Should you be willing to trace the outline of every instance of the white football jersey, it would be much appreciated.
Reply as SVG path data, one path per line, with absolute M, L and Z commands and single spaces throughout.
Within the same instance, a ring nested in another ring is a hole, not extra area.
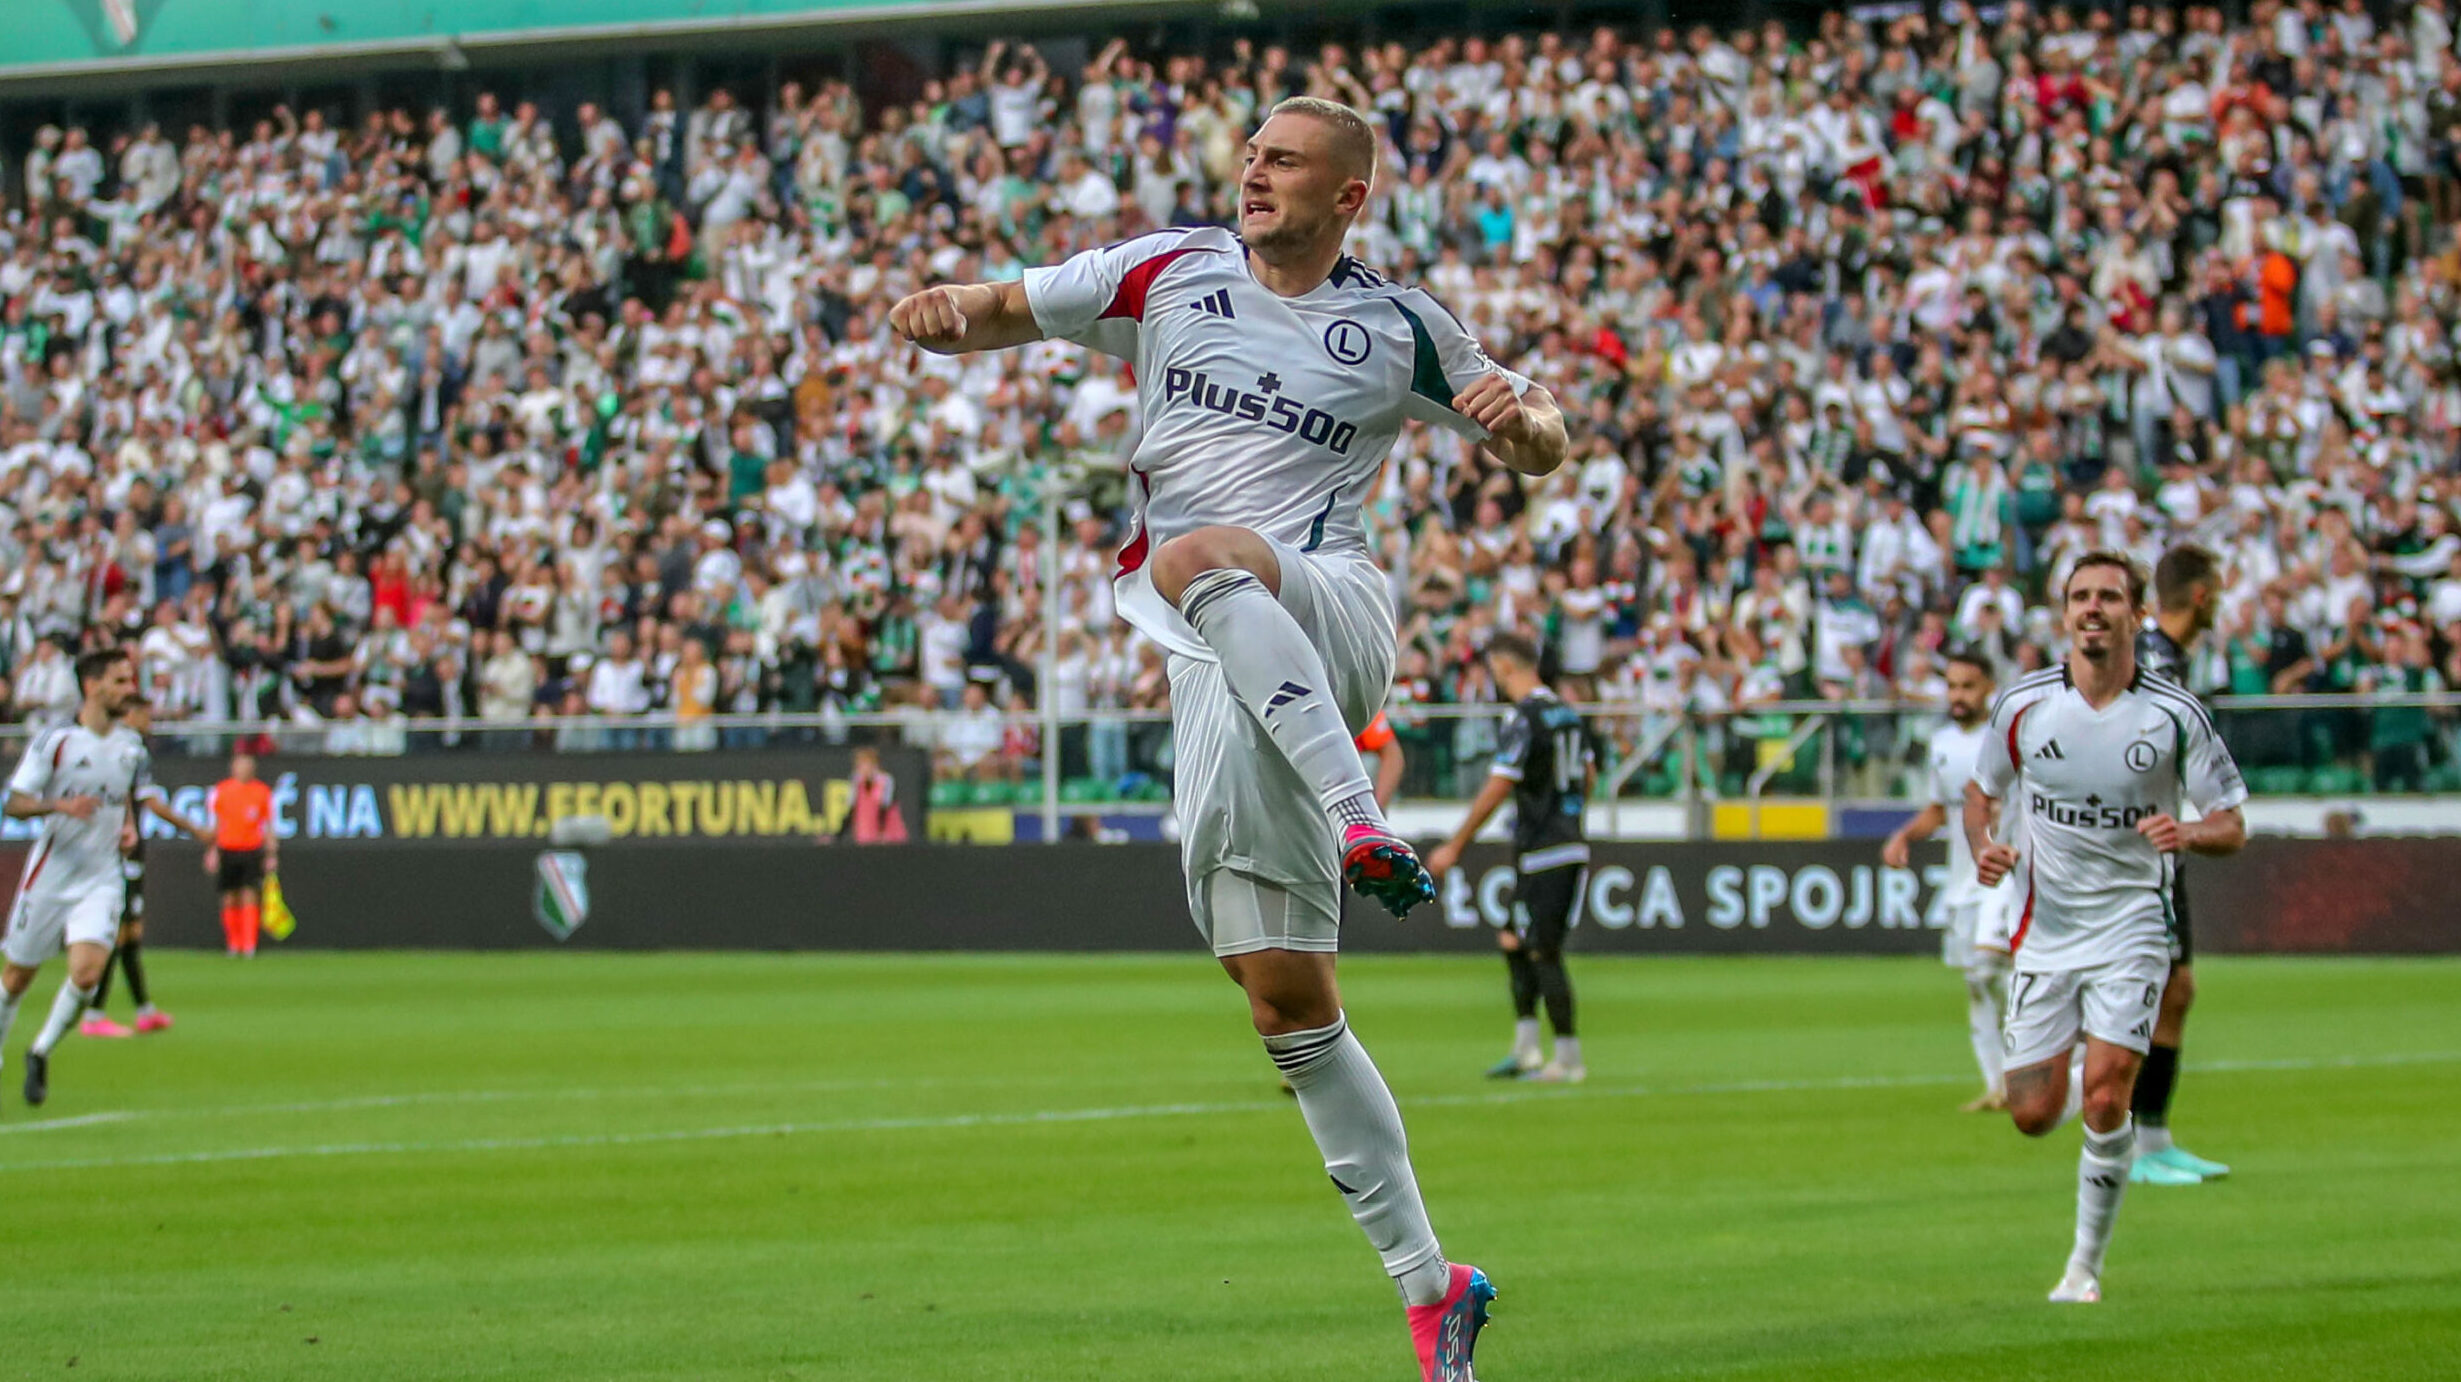
M 140 737 L 122 726 L 98 736 L 76 723 L 42 732 L 32 740 L 8 782 L 8 791 L 51 800 L 88 794 L 100 799 L 96 810 L 85 820 L 54 812 L 39 818 L 37 843 L 29 853 L 18 891 L 60 896 L 107 883 L 116 885 L 122 876 L 119 839 L 133 800 L 151 788 L 150 757 Z
M 2176 858 L 2158 851 L 2136 828 L 2156 813 L 2178 817 L 2187 803 L 2208 815 L 2241 805 L 2248 795 L 2235 763 L 2200 703 L 2169 679 L 2145 673 L 2099 712 L 2075 690 L 2065 666 L 2017 682 L 1996 702 L 1974 776 L 1985 793 L 2006 803 L 2021 803 L 2028 839 L 2018 871 L 2025 896 L 2015 937 L 2017 970 L 2031 972 L 2084 969 L 2138 956 L 2168 960 L 2173 923 Z
M 1988 732 L 1987 723 L 1961 729 L 1951 722 L 1935 730 L 1929 741 L 1926 781 L 1929 800 L 1946 811 L 1949 848 L 1948 880 L 1941 893 L 1950 908 L 1978 903 L 1986 890 L 1981 886 L 1963 823 L 1965 788 L 1974 779 L 1976 762 Z M 2000 815 L 2004 822 L 2013 812 L 2004 803 Z M 2008 839 L 2003 830 L 1996 838 Z M 2000 887 L 2011 886 L 2004 879 Z
M 1493 362 L 1453 316 L 1424 291 L 1392 284 L 1346 255 L 1311 293 L 1285 299 L 1254 280 L 1242 242 L 1227 229 L 1208 227 L 1157 232 L 1025 272 L 1024 291 L 1041 331 L 1133 362 L 1145 427 L 1130 460 L 1138 519 L 1115 574 L 1118 610 L 1131 624 L 1177 653 L 1212 661 L 1210 649 L 1154 590 L 1145 564 L 1153 545 L 1211 524 L 1245 527 L 1304 551 L 1369 555 L 1362 504 L 1406 418 L 1414 417 L 1483 441 L 1486 432 L 1451 408 L 1452 397 L 1484 374 L 1498 374 L 1521 394 L 1531 382 Z

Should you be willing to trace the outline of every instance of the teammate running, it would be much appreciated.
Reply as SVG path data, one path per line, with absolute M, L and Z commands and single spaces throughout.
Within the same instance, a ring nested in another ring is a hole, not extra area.
M 1583 812 L 1595 779 L 1595 753 L 1583 718 L 1540 680 L 1538 651 L 1528 640 L 1507 632 L 1490 638 L 1483 654 L 1496 687 L 1514 702 L 1514 713 L 1505 720 L 1489 776 L 1451 840 L 1430 854 L 1427 867 L 1439 878 L 1452 870 L 1477 833 L 1508 797 L 1514 802 L 1515 891 L 1511 926 L 1497 932 L 1507 967 L 1516 1017 L 1513 1052 L 1488 1071 L 1490 1077 L 1578 1083 L 1587 1075 L 1574 1025 L 1574 998 L 1562 955 L 1568 934 L 1578 923 L 1587 889 L 1589 853 Z M 1552 1059 L 1541 1060 L 1537 1014 L 1542 997 L 1555 1042 Z
M 2063 620 L 2072 648 L 2062 667 L 2017 681 L 1996 703 L 1963 812 L 1981 883 L 1992 886 L 2020 867 L 2018 851 L 1990 836 L 1993 808 L 2022 789 L 2027 846 L 2005 1039 L 2007 1096 L 2015 1125 L 2029 1136 L 2045 1135 L 2065 1119 L 2072 1048 L 2084 1037 L 2083 1140 L 2074 1249 L 2051 1301 L 2097 1302 L 2104 1253 L 2133 1159 L 2132 1088 L 2158 1013 L 2173 935 L 2173 876 L 2178 853 L 2229 854 L 2243 846 L 2245 786 L 2203 707 L 2165 678 L 2145 676 L 2136 664 L 2133 633 L 2141 619 L 2145 581 L 2128 556 L 2097 550 L 2080 558 L 2066 581 Z M 2178 820 L 2183 800 L 2203 812 L 2192 824 Z
M 1943 961 L 1963 972 L 1968 999 L 1969 1037 L 1985 1085 L 1982 1096 L 1962 1106 L 1965 1112 L 1999 1111 L 2007 1107 L 2002 1065 L 2002 1018 L 2014 921 L 2014 886 L 1982 887 L 1963 829 L 1949 831 L 1949 865 L 1943 900 L 1949 923 L 1942 936 Z M 1892 870 L 1909 868 L 1912 846 L 1930 839 L 1949 819 L 1953 802 L 1961 817 L 1966 784 L 1971 781 L 1984 737 L 1994 678 L 1990 663 L 1976 651 L 1956 650 L 1947 654 L 1947 708 L 1951 722 L 1932 733 L 1928 748 L 1928 804 L 1884 843 L 1881 862 Z
M 79 1030 L 81 1035 L 98 1038 L 121 1038 L 164 1031 L 173 1026 L 171 1017 L 153 1005 L 142 961 L 146 843 L 140 818 L 137 836 L 122 860 L 126 891 L 116 942 Z M 177 815 L 160 785 L 149 782 L 140 791 L 137 808 L 202 840 L 212 840 L 213 827 Z M 137 1006 L 134 1030 L 107 1017 L 106 1008 L 115 971 L 126 974 L 128 989 Z M 150 749 L 150 703 L 141 694 L 130 701 L 121 723 Z
M 2229 1166 L 2194 1155 L 2172 1141 L 2168 1117 L 2177 1079 L 2185 1022 L 2195 996 L 2189 893 L 2182 869 L 2174 874 L 2175 932 L 2171 966 L 2151 1044 L 2135 1088 L 2132 1111 L 2139 1128 L 2138 1153 L 2131 1179 L 2159 1184 L 2191 1184 L 2228 1175 Z M 2185 688 L 2188 658 L 2197 640 L 2215 624 L 2222 582 L 2219 561 L 2208 549 L 2188 543 L 2167 551 L 2156 566 L 2153 585 L 2158 610 L 2139 635 L 2136 654 L 2145 672 L 2170 678 Z
M 83 702 L 73 723 L 37 734 L 8 781 L 5 809 L 10 817 L 41 820 L 38 839 L 28 856 L 0 953 L 0 1044 L 41 966 L 65 948 L 69 967 L 46 1022 L 27 1050 L 23 1092 L 28 1105 L 40 1106 L 48 1096 L 48 1057 L 92 1000 L 116 936 L 123 896 L 122 851 L 135 840 L 133 803 L 151 784 L 143 742 L 116 722 L 135 691 L 134 666 L 125 648 L 85 653 L 75 665 Z
M 1398 1110 L 1382 1077 L 1347 1024 L 1334 976 L 1342 879 L 1400 916 L 1435 890 L 1416 853 L 1385 824 L 1353 741 L 1387 696 L 1398 645 L 1387 583 L 1366 542 L 1361 504 L 1406 417 L 1459 431 L 1517 472 L 1548 474 L 1567 453 L 1561 413 L 1545 390 L 1494 364 L 1451 315 L 1423 291 L 1390 283 L 1341 252 L 1373 177 L 1377 135 L 1359 113 L 1329 100 L 1283 100 L 1248 143 L 1240 186 L 1240 234 L 1206 226 L 1158 232 L 1025 273 L 1022 282 L 935 287 L 901 300 L 890 312 L 895 332 L 937 354 L 1001 348 L 1059 337 L 1135 362 L 1144 428 L 1130 461 L 1139 519 L 1115 577 L 1122 616 L 1168 649 L 1188 902 L 1197 926 L 1248 998 L 1255 1027 L 1294 1091 L 1332 1180 L 1400 1287 L 1425 1379 L 1464 1382 L 1492 1288 L 1482 1273 L 1444 1259 L 1420 1197 Z
M 214 787 L 210 803 L 215 819 L 214 837 L 205 854 L 205 868 L 216 875 L 228 955 L 253 959 L 260 939 L 262 889 L 266 876 L 276 869 L 278 846 L 273 830 L 271 788 L 258 777 L 255 757 L 243 749 L 232 754 L 230 776 Z

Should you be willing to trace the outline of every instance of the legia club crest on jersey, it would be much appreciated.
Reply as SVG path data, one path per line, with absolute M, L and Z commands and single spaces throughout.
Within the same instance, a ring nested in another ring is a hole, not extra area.
M 586 873 L 586 858 L 577 850 L 556 850 L 543 853 L 537 858 L 534 912 L 537 921 L 560 942 L 587 920 L 590 902 Z

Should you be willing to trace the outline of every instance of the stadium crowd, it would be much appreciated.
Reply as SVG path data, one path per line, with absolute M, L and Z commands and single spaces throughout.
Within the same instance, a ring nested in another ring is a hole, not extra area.
M 1117 42 L 1062 71 L 1031 45 L 998 44 L 905 103 L 866 109 L 846 85 L 783 86 L 758 110 L 720 89 L 689 111 L 660 91 L 641 120 L 478 95 L 469 111 L 276 112 L 246 129 L 42 130 L 13 160 L 0 259 L 0 698 L 12 720 L 68 716 L 76 648 L 133 641 L 159 718 L 280 718 L 380 752 L 423 716 L 608 718 L 552 732 L 566 745 L 628 741 L 627 717 L 671 713 L 673 747 L 719 743 L 713 712 L 961 708 L 937 742 L 951 774 L 1011 774 L 1037 745 L 1003 710 L 1159 707 L 1162 659 L 1109 614 L 1135 389 L 1117 364 L 1063 344 L 949 361 L 891 345 L 887 305 L 929 281 L 997 279 L 1154 226 L 1230 220 L 1243 137 L 1275 99 L 1313 92 L 1371 111 L 1388 146 L 1353 252 L 1386 274 L 1425 283 L 1503 359 L 1565 401 L 1577 463 L 1525 482 L 1433 428 L 1404 436 L 1373 509 L 1405 627 L 1396 719 L 1420 705 L 1490 697 L 1472 652 L 1491 628 L 1526 628 L 1576 695 L 1733 724 L 1731 751 L 1781 733 L 1749 712 L 1776 699 L 1938 701 L 1945 648 L 1972 644 L 2012 671 L 2056 655 L 2042 592 L 2078 550 L 2204 540 L 2227 560 L 2229 591 L 2193 679 L 2212 691 L 2428 690 L 2461 680 L 2461 380 L 2452 332 L 2461 306 L 2461 61 L 2446 4 L 2257 0 L 2243 24 L 2206 5 L 1856 21 L 1832 10 L 1817 31 L 1535 33 L 1374 46 L 1142 55 Z M 2386 785 L 2410 785 L 2448 753 L 2425 713 L 2377 716 L 2257 749 L 2257 763 L 2367 750 Z M 1118 730 L 1072 740 L 1070 771 L 1115 780 L 1167 752 Z M 1059 626 L 1043 622 L 1041 504 L 1064 504 Z

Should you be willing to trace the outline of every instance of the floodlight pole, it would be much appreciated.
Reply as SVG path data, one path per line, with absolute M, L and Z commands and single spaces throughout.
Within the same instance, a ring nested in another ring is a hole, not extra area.
M 1060 726 L 1057 702 L 1057 646 L 1062 630 L 1063 611 L 1060 591 L 1059 514 L 1063 484 L 1061 468 L 1056 464 L 1046 471 L 1039 489 L 1042 501 L 1042 552 L 1041 565 L 1044 601 L 1044 626 L 1037 691 L 1037 704 L 1041 723 L 1042 839 L 1046 845 L 1059 839 Z

